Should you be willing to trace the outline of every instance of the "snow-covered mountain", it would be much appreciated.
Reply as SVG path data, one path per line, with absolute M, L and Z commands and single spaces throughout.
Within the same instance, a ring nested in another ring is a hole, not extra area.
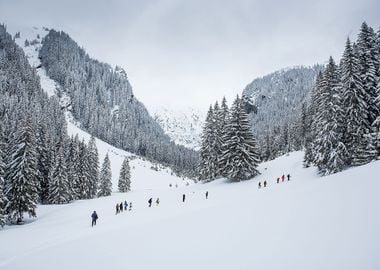
M 113 68 L 107 64 L 90 58 L 82 48 L 64 32 L 59 32 L 45 28 L 11 27 L 10 32 L 14 34 L 16 43 L 25 51 L 31 65 L 36 68 L 37 72 L 41 79 L 41 84 L 49 96 L 56 95 L 60 98 L 61 106 L 70 112 L 72 117 L 82 129 L 114 146 L 172 167 L 177 173 L 190 175 L 197 162 L 197 155 L 195 151 L 183 147 L 172 142 L 170 138 L 161 127 L 149 114 L 143 103 L 134 96 L 130 83 L 124 70 L 117 66 Z M 66 56 L 57 55 L 56 45 L 61 47 L 60 54 L 65 54 Z
M 199 109 L 188 107 L 183 108 L 179 109 L 175 109 L 166 107 L 155 107 L 150 109 L 150 113 L 152 114 L 154 119 L 158 122 L 168 136 L 176 143 L 192 149 L 198 150 L 200 148 L 201 140 L 201 135 L 203 126 L 206 116 L 206 110 Z
M 173 171 L 168 167 L 155 163 L 149 162 L 144 158 L 116 147 L 96 137 L 96 143 L 99 154 L 99 160 L 102 161 L 108 152 L 111 163 L 113 191 L 116 191 L 121 165 L 125 157 L 129 157 L 130 159 L 132 177 L 131 186 L 132 190 L 148 189 L 153 187 L 158 188 L 162 188 L 166 187 L 170 184 L 180 186 L 192 184 L 192 180 L 185 177 L 181 178 L 176 177 Z M 71 99 L 67 94 L 63 93 L 59 90 L 59 85 L 47 75 L 45 69 L 41 64 L 38 53 L 42 46 L 41 42 L 44 37 L 49 31 L 49 29 L 36 27 L 28 28 L 30 27 L 18 28 L 10 29 L 16 36 L 15 41 L 24 51 L 31 66 L 36 68 L 38 76 L 39 74 L 42 89 L 46 92 L 49 97 L 58 95 L 61 107 L 64 109 L 66 118 L 68 135 L 73 136 L 78 135 L 79 139 L 87 142 L 90 140 L 91 134 L 81 128 L 81 123 L 74 118 L 70 110 Z M 117 111 L 117 106 L 115 106 L 113 114 Z M 146 181 L 139 180 L 144 178 Z M 157 181 L 152 181 L 154 179 Z

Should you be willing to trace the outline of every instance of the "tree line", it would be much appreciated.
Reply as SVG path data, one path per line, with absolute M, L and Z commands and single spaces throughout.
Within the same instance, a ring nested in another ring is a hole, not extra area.
M 35 218 L 37 204 L 58 204 L 67 203 L 79 199 L 89 199 L 98 196 L 106 196 L 111 194 L 111 174 L 108 155 L 106 157 L 99 175 L 98 154 L 94 137 L 91 138 L 88 144 L 79 140 L 78 136 L 68 138 L 65 117 L 56 97 L 49 98 L 41 89 L 40 82 L 35 70 L 30 65 L 22 49 L 18 47 L 4 25 L 0 25 L 0 226 L 9 223 L 21 223 L 25 212 Z M 123 163 L 122 170 L 119 181 L 119 190 L 125 192 L 130 190 L 130 171 L 127 158 Z
M 252 132 L 247 113 L 245 109 L 243 100 L 238 96 L 233 103 L 230 110 L 224 97 L 220 106 L 217 101 L 214 106 L 210 106 L 206 119 L 202 135 L 202 140 L 200 152 L 199 179 L 205 181 L 212 181 L 219 177 L 226 177 L 234 181 L 247 180 L 259 174 L 257 167 L 260 161 L 258 145 Z
M 315 165 L 322 175 L 338 172 L 348 167 L 362 165 L 378 158 L 380 154 L 380 28 L 377 33 L 364 22 L 361 26 L 356 42 L 351 42 L 349 37 L 346 42 L 344 52 L 339 64 L 335 63 L 334 58 L 330 58 L 325 68 L 318 76 L 312 95 L 311 103 L 305 116 L 306 121 L 305 166 Z

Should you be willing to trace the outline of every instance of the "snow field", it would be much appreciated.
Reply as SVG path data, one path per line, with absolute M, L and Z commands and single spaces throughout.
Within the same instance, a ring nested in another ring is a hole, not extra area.
M 109 197 L 75 202 L 69 205 L 53 206 L 39 206 L 38 219 L 26 225 L 9 227 L 0 232 L 0 269 L 126 269 L 295 269 L 379 269 L 378 245 L 380 238 L 380 227 L 378 190 L 380 185 L 375 176 L 380 166 L 380 161 L 322 178 L 318 177 L 314 168 L 302 169 L 302 152 L 297 152 L 260 165 L 261 175 L 254 180 L 237 183 L 230 183 L 223 179 L 207 184 L 192 185 L 188 187 L 145 190 L 138 190 L 125 194 L 115 193 Z M 115 204 L 125 200 L 133 202 L 133 211 L 115 215 Z M 288 173 L 284 168 L 288 168 L 292 177 L 290 182 L 275 184 L 277 176 Z M 98 226 L 91 228 L 90 214 L 95 209 L 99 215 Z M 152 196 L 154 201 L 158 195 L 161 201 L 161 206 L 149 208 L 147 200 Z M 257 183 L 265 179 L 270 183 L 267 188 L 257 189 Z M 182 203 L 182 193 L 187 195 L 186 202 Z M 203 195 L 209 190 L 209 200 Z M 19 244 L 15 239 L 22 239 L 23 245 Z

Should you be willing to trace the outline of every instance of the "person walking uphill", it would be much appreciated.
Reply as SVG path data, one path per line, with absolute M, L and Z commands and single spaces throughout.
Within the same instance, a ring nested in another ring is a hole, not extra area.
M 126 200 L 124 203 L 124 210 L 127 211 L 128 209 L 128 204 Z
M 285 176 L 283 173 L 282 178 L 282 182 L 284 182 Z
M 159 206 L 160 201 L 158 197 L 156 200 L 156 206 Z
M 123 212 L 123 203 L 121 202 L 119 206 L 120 212 Z
M 149 205 L 150 208 L 152 204 L 152 199 L 151 197 L 148 201 Z
M 207 190 L 206 195 L 206 199 L 208 199 L 208 194 L 209 194 Z
M 98 216 L 95 210 L 94 211 L 91 216 L 92 220 L 92 227 L 95 226 L 96 226 L 96 222 L 98 218 Z
M 288 181 L 290 181 L 290 174 L 288 174 L 287 177 Z
M 183 202 L 185 202 L 185 194 L 183 194 L 182 199 Z
M 120 210 L 119 209 L 119 204 L 117 202 L 116 207 L 116 214 L 119 214 Z

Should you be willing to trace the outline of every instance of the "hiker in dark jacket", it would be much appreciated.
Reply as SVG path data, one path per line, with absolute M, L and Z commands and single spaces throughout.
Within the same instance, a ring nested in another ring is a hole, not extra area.
M 91 216 L 92 220 L 92 227 L 95 226 L 96 226 L 96 222 L 98 218 L 98 216 L 95 210 L 94 211 Z
M 182 201 L 185 202 L 185 194 L 183 194 Z
M 268 186 L 267 185 L 267 181 L 265 179 L 264 183 L 264 187 Z
M 206 193 L 206 199 L 208 199 L 208 190 Z
M 127 211 L 128 209 L 128 204 L 126 200 L 124 203 L 124 210 Z
M 258 187 L 260 190 L 261 186 L 261 182 L 258 183 Z
M 119 209 L 119 204 L 117 202 L 116 207 L 116 214 L 119 214 L 120 210 Z
M 156 200 L 156 206 L 159 206 L 160 201 L 158 197 Z
M 119 206 L 120 212 L 123 212 L 123 203 L 121 202 Z
M 288 181 L 290 181 L 290 174 L 288 174 L 287 177 Z
M 148 201 L 149 205 L 150 208 L 152 204 L 152 199 L 151 197 Z

